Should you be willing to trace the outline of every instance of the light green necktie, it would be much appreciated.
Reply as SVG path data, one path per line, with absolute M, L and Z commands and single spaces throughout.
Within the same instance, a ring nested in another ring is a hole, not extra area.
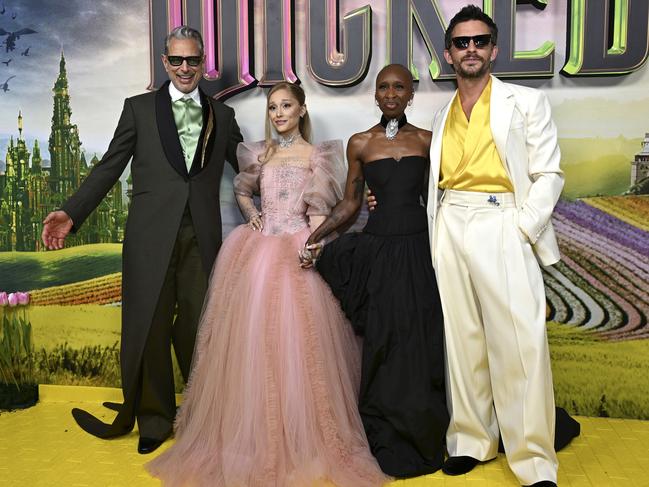
M 188 173 L 190 171 L 198 143 L 202 125 L 202 107 L 191 98 L 188 97 L 177 100 L 172 103 L 172 108 L 175 122 Z

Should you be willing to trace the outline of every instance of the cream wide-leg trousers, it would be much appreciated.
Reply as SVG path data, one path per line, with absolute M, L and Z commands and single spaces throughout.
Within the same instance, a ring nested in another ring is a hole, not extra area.
M 438 212 L 433 257 L 444 314 L 448 403 L 451 417 L 446 439 L 449 456 L 469 456 L 484 461 L 496 457 L 500 431 L 510 467 L 521 483 L 527 485 L 543 480 L 556 482 L 558 463 L 554 448 L 555 408 L 545 318 L 545 297 L 542 276 L 530 243 L 518 227 L 518 211 L 511 193 L 484 193 L 447 190 L 443 195 Z

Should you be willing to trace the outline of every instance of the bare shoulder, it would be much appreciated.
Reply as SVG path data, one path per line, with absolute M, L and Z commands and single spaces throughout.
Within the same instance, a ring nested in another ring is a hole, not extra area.
M 432 138 L 432 132 L 429 130 L 418 128 L 418 138 L 425 144 L 429 146 L 431 142 Z
M 365 131 L 363 132 L 356 133 L 350 137 L 347 147 L 348 152 L 352 151 L 357 154 L 363 151 L 372 137 L 371 131 Z
M 366 144 L 372 137 L 371 129 L 366 131 L 360 132 L 353 134 L 350 138 L 348 143 L 351 144 L 357 145 L 362 144 Z
M 432 131 L 428 130 L 417 127 L 413 125 L 412 128 L 412 133 L 415 137 L 418 143 L 420 143 L 426 152 L 430 146 L 432 138 Z

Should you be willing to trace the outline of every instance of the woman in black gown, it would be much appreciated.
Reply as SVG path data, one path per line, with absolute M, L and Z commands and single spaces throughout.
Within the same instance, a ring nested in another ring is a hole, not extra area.
M 303 257 L 306 266 L 317 257 L 317 268 L 341 303 L 356 332 L 363 337 L 363 351 L 359 409 L 371 449 L 384 472 L 395 477 L 409 477 L 427 474 L 440 469 L 444 459 L 444 439 L 449 419 L 444 393 L 443 330 L 442 313 L 430 255 L 426 211 L 421 201 L 427 190 L 428 157 L 431 133 L 407 123 L 404 111 L 413 99 L 413 83 L 411 73 L 402 65 L 389 65 L 377 75 L 375 99 L 383 115 L 381 123 L 351 137 L 347 146 L 348 174 L 344 199 L 321 226 L 310 236 Z M 371 214 L 362 233 L 346 234 L 323 247 L 324 239 L 355 216 L 362 205 L 365 181 L 380 203 Z

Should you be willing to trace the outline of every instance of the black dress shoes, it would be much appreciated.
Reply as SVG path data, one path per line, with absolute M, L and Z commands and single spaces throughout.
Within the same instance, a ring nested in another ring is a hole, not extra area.
M 557 487 L 557 484 L 551 481 L 545 480 L 544 481 L 540 481 L 530 485 L 525 487 Z
M 151 453 L 156 450 L 159 446 L 163 444 L 165 440 L 153 439 L 152 438 L 140 437 L 138 444 L 138 453 L 143 454 L 147 454 Z
M 480 461 L 470 456 L 457 456 L 455 457 L 449 457 L 444 463 L 442 467 L 443 472 L 448 475 L 461 475 L 467 473 L 473 469 Z

